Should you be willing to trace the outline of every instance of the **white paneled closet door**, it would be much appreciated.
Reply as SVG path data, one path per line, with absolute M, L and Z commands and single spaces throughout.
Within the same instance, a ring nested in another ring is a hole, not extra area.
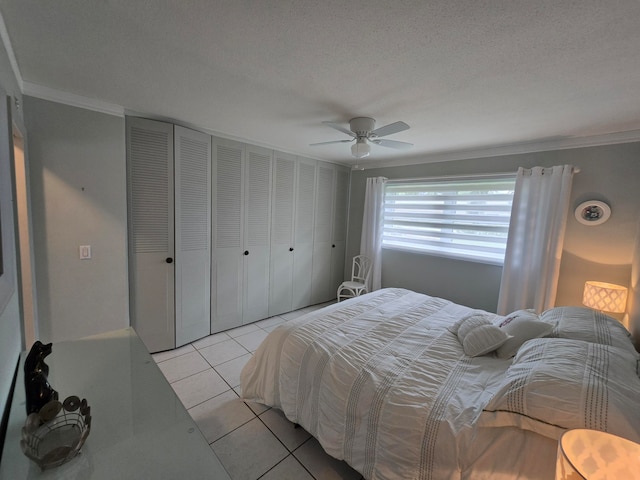
M 244 147 L 241 143 L 213 137 L 212 142 L 212 201 L 213 205 L 212 226 L 211 295 L 211 332 L 214 333 L 242 325 L 244 245 L 243 238 L 244 168 Z
M 314 239 L 312 269 L 312 281 L 311 304 L 327 302 L 337 294 L 333 290 L 331 280 L 331 265 L 332 249 L 336 247 L 332 242 L 333 220 L 333 206 L 334 178 L 335 172 L 333 165 L 318 161 L 317 166 L 316 199 L 316 203 L 314 227 Z M 336 290 L 338 285 L 334 285 Z
M 130 303 L 131 323 L 149 350 L 154 352 L 175 348 L 174 275 L 174 218 L 173 125 L 134 117 L 126 117 L 128 189 Z
M 331 283 L 335 286 L 335 290 L 345 279 L 345 264 L 347 228 L 350 174 L 350 169 L 347 167 L 335 166 L 334 212 L 333 221 L 332 244 L 336 246 L 332 248 L 331 269 Z
M 271 204 L 272 166 L 273 151 L 250 145 L 246 145 L 245 154 L 245 177 L 244 228 L 243 235 L 244 239 L 243 300 L 243 323 L 249 323 L 269 317 L 269 287 Z
M 175 269 L 176 285 L 175 298 L 176 348 L 208 335 L 210 330 L 210 262 L 211 220 L 211 136 L 175 125 L 174 135 L 175 155 L 175 223 L 177 227 L 175 242 Z
M 292 292 L 292 309 L 296 310 L 311 305 L 312 279 L 312 267 L 314 238 L 313 236 L 316 182 L 316 161 L 299 157 L 296 174 L 295 205 L 293 281 Z
M 269 316 L 281 314 L 292 310 L 294 256 L 295 252 L 294 243 L 294 210 L 296 175 L 296 156 L 275 151 L 273 165 L 272 215 L 271 226 L 270 265 Z

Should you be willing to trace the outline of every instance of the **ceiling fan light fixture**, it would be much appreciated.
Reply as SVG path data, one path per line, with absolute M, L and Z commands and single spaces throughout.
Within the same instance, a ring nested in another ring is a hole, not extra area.
M 404 131 L 410 128 L 405 122 L 399 121 L 392 123 L 376 129 L 374 119 L 369 117 L 354 117 L 349 122 L 349 130 L 337 123 L 327 121 L 322 123 L 349 136 L 351 139 L 335 140 L 310 144 L 310 146 L 319 146 L 333 144 L 355 142 L 351 147 L 352 156 L 358 159 L 364 158 L 369 156 L 371 152 L 371 143 L 384 147 L 399 150 L 409 150 L 413 145 L 409 143 L 381 138 L 390 135 Z
M 356 158 L 363 158 L 369 156 L 371 150 L 370 146 L 367 142 L 366 138 L 358 138 L 356 142 L 351 147 L 351 151 L 352 155 Z

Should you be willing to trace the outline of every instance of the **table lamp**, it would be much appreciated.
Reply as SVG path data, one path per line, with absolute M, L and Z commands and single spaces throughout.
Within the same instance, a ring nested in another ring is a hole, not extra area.
M 626 287 L 609 283 L 593 281 L 586 281 L 583 293 L 583 304 L 588 307 L 602 311 L 617 313 L 623 313 L 626 309 L 628 289 Z
M 601 431 L 585 429 L 567 430 L 559 439 L 556 468 L 556 480 L 640 480 L 640 445 L 626 439 Z

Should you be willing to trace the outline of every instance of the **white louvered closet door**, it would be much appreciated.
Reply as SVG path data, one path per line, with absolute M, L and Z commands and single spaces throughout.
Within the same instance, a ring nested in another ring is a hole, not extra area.
M 313 244 L 314 211 L 316 183 L 316 161 L 299 157 L 296 177 L 294 239 L 294 253 L 292 300 L 292 309 L 296 310 L 311 305 Z
M 345 262 L 348 212 L 350 171 L 348 167 L 335 166 L 336 171 L 335 176 L 334 203 L 332 245 L 336 246 L 332 248 L 331 269 L 331 284 L 335 286 L 335 290 L 345 279 Z M 349 279 L 351 270 L 349 266 Z
M 213 153 L 212 158 L 212 199 L 213 207 L 211 277 L 211 333 L 219 332 L 242 324 L 242 314 L 243 294 L 242 281 L 244 258 L 243 228 L 244 176 L 244 146 L 240 143 L 213 137 L 212 142 Z
M 325 302 L 335 298 L 338 284 L 335 287 L 335 292 L 331 283 L 331 257 L 332 249 L 336 247 L 332 242 L 333 220 L 333 199 L 335 171 L 332 164 L 317 162 L 316 205 L 314 227 L 314 239 L 312 273 L 312 291 L 311 300 L 313 304 Z
M 292 307 L 293 271 L 295 250 L 294 245 L 294 201 L 296 174 L 296 156 L 279 152 L 274 152 L 273 175 L 272 208 L 270 258 L 270 264 L 269 317 L 291 311 Z
M 175 241 L 175 265 L 176 287 L 175 298 L 176 348 L 208 335 L 210 331 L 210 251 L 211 229 L 211 136 L 175 125 L 174 135 L 175 153 L 175 223 L 177 227 Z
M 246 157 L 244 219 L 244 237 L 243 314 L 243 323 L 248 323 L 267 318 L 269 314 L 269 284 L 271 205 L 272 164 L 273 151 L 263 148 L 247 145 L 245 153 Z
M 126 117 L 127 136 L 128 203 L 129 241 L 130 308 L 132 325 L 147 347 L 152 352 L 175 348 L 174 279 L 174 254 L 173 141 L 173 125 L 134 117 Z

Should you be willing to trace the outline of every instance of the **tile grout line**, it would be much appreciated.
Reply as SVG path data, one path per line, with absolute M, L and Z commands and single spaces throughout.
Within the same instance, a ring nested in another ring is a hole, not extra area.
M 289 454 L 284 458 L 264 473 L 259 477 L 258 476 L 258 480 L 262 479 L 263 477 L 273 470 L 279 465 L 285 461 L 288 457 L 292 457 L 296 463 L 302 467 L 310 476 L 313 480 L 317 480 L 316 478 L 306 467 L 294 454 L 293 456 L 293 452 L 289 452 Z
M 232 338 L 238 345 L 249 353 L 252 354 L 252 352 L 248 351 L 248 349 L 241 344 L 234 338 Z
M 187 406 L 183 404 L 183 405 L 187 411 L 190 409 L 202 404 L 230 390 L 235 392 L 234 388 L 215 368 L 198 351 L 200 355 L 209 366 L 202 370 L 191 374 L 187 376 L 169 383 L 172 388 L 177 395 L 173 386 L 176 383 L 207 371 L 209 370 L 213 370 L 213 372 L 221 378 L 221 379 L 229 388 L 223 392 L 208 398 L 202 401 L 187 408 Z M 241 357 L 246 354 L 244 354 L 227 361 L 231 361 Z M 182 402 L 182 401 L 178 396 L 178 399 Z
M 253 420 L 257 418 L 285 449 L 288 453 L 285 457 L 270 468 L 258 478 L 261 478 L 276 467 L 285 460 L 288 456 L 292 456 L 294 461 L 304 469 L 312 479 L 316 480 L 314 475 L 308 469 L 294 454 L 296 450 L 309 441 L 311 437 L 307 439 L 294 449 L 289 449 L 280 439 L 277 435 L 263 420 L 260 416 L 264 411 L 259 414 L 255 412 L 239 394 L 226 378 L 216 370 L 216 367 L 232 361 L 246 355 L 246 353 L 230 359 L 215 365 L 205 358 L 200 349 L 191 343 L 191 347 L 200 355 L 214 372 L 218 375 L 229 388 L 229 389 L 190 407 L 187 411 L 210 400 L 226 393 L 230 390 L 234 393 L 236 397 L 242 400 L 247 409 L 251 412 L 251 418 L 230 431 L 208 444 L 212 447 L 214 443 L 241 428 Z M 233 337 L 227 333 L 228 339 L 234 340 L 234 342 L 250 355 L 254 355 L 256 351 L 251 351 L 237 340 L 241 335 Z M 263 332 L 267 334 L 271 333 L 258 325 L 256 325 L 257 329 L 243 335 L 248 335 L 257 332 Z M 226 339 L 204 347 L 203 345 L 202 349 L 213 347 L 217 344 L 228 340 Z M 285 318 L 283 321 L 269 327 L 276 327 L 281 324 L 288 322 Z M 201 372 L 198 372 L 184 378 L 187 378 Z M 218 332 L 222 334 L 227 332 Z M 188 354 L 193 352 L 184 352 Z
M 252 410 L 247 406 L 251 412 L 254 416 L 254 417 L 229 431 L 212 442 L 208 442 L 210 446 L 222 439 L 226 437 L 240 428 L 259 417 L 258 416 L 253 410 Z
M 263 425 L 272 433 L 291 455 L 314 437 L 309 433 L 310 437 L 305 440 L 299 445 L 293 449 L 289 449 L 289 447 L 281 441 L 277 434 L 267 425 L 261 417 L 262 414 L 266 413 L 266 411 L 258 415 L 256 415 Z M 294 424 L 287 419 L 291 424 L 292 428 L 296 428 Z M 278 408 L 276 407 L 270 407 L 273 408 Z M 303 427 L 298 427 L 301 428 Z
M 187 351 L 187 352 L 179 354 L 169 358 L 159 361 L 154 360 L 157 365 L 159 365 L 170 360 L 181 357 L 190 353 L 193 353 L 193 351 Z M 167 350 L 162 352 L 158 352 L 154 354 L 151 354 L 153 359 L 153 355 L 156 355 L 168 352 L 175 350 L 175 349 L 171 350 Z M 187 344 L 190 345 L 197 351 L 197 349 L 191 344 Z M 179 348 L 183 348 L 184 346 L 183 347 L 179 347 Z
M 158 365 L 165 362 L 193 353 L 194 351 L 198 353 L 200 357 L 205 361 L 208 367 L 200 371 L 191 374 L 169 383 L 173 386 L 177 382 L 184 380 L 209 370 L 210 369 L 214 371 L 223 381 L 229 388 L 225 391 L 211 397 L 189 407 L 190 408 L 184 408 L 188 411 L 210 400 L 228 392 L 230 389 L 242 401 L 252 414 L 253 418 L 243 423 L 224 435 L 223 435 L 209 444 L 210 445 L 225 437 L 248 423 L 254 419 L 257 418 L 288 452 L 287 456 L 292 455 L 297 462 L 310 474 L 312 478 L 315 478 L 293 453 L 295 451 L 301 446 L 306 443 L 309 439 L 306 440 L 292 451 L 279 439 L 275 432 L 270 429 L 260 417 L 263 412 L 259 414 L 254 411 L 238 393 L 232 385 L 217 371 L 215 367 L 237 359 L 247 354 L 254 355 L 255 351 L 251 351 L 235 339 L 242 336 L 261 331 L 268 335 L 271 332 L 265 329 L 266 328 L 272 328 L 288 322 L 293 319 L 288 320 L 282 317 L 278 316 L 282 321 L 264 328 L 260 325 L 255 325 L 257 329 L 244 334 L 233 337 L 227 332 L 234 330 L 233 328 L 223 332 L 217 332 L 213 335 L 224 333 L 228 338 L 215 343 L 198 348 L 193 344 L 203 339 L 197 340 L 189 344 L 192 348 L 192 350 L 188 351 L 167 359 L 155 363 Z M 234 340 L 235 344 L 247 353 L 229 359 L 214 366 L 200 351 L 229 340 Z M 246 325 L 251 325 L 274 317 L 268 317 L 268 318 Z M 276 465 L 280 463 L 279 461 Z
M 205 367 L 204 369 L 190 374 L 182 378 L 172 381 L 172 382 L 168 380 L 165 375 L 165 378 L 168 382 L 170 385 L 174 385 L 176 383 L 199 374 L 205 372 L 211 368 L 212 367 Z
M 238 328 L 242 328 L 245 324 L 241 326 L 237 327 L 220 332 L 218 332 L 208 335 L 188 344 L 194 349 L 191 351 L 188 351 L 160 361 L 154 361 L 158 365 L 172 359 L 180 357 L 193 352 L 193 350 L 199 351 L 206 348 L 211 347 L 228 340 L 235 340 L 236 337 L 232 337 L 227 333 Z M 225 334 L 228 338 L 215 343 L 198 348 L 193 344 L 212 335 L 217 335 L 219 334 Z M 259 329 L 269 334 L 271 332 L 265 329 L 270 328 L 290 321 L 283 318 L 283 321 L 269 327 L 263 327 L 256 324 L 274 317 L 267 317 L 267 318 L 245 325 L 255 325 Z M 151 356 L 173 351 L 176 349 L 170 349 L 152 354 Z M 239 345 L 252 354 L 255 353 L 250 351 L 236 341 Z M 249 332 L 238 337 L 249 334 L 254 332 Z M 183 348 L 183 346 L 177 348 Z
M 218 344 L 226 341 L 232 338 L 225 332 L 216 332 L 218 333 L 210 334 L 192 342 L 188 345 L 191 345 L 195 350 L 199 350 L 207 348 Z M 209 337 L 216 335 L 221 335 L 219 334 L 224 334 L 227 338 L 211 344 L 199 347 L 198 347 L 194 344 L 197 343 Z
M 253 354 L 253 352 L 249 352 L 246 348 L 237 342 L 234 342 L 243 349 L 246 353 L 242 353 L 242 354 L 231 358 L 221 363 L 216 365 L 220 365 L 236 359 L 241 357 L 247 354 L 247 353 L 251 354 Z M 200 350 L 195 349 L 210 367 L 215 369 L 215 366 L 213 365 L 211 363 L 200 351 Z M 208 348 L 213 347 L 217 344 L 215 344 L 204 348 Z
M 210 446 L 222 439 L 226 437 L 237 430 L 241 428 L 247 424 L 255 419 L 255 418 L 251 418 L 251 419 L 239 425 L 232 430 L 226 433 L 210 443 L 208 442 Z M 256 417 L 255 412 L 251 411 L 252 414 Z
M 203 372 L 210 369 L 214 371 L 223 381 L 229 388 L 229 389 L 202 401 L 186 409 L 188 410 L 204 403 L 225 393 L 229 391 L 233 391 L 236 396 L 245 403 L 247 407 L 253 414 L 257 416 L 255 413 L 238 394 L 234 389 L 238 387 L 231 386 L 231 384 L 225 379 L 223 375 L 216 370 L 214 366 L 213 367 L 201 353 L 202 358 L 211 366 L 203 371 Z M 237 359 L 247 354 L 242 355 L 216 365 L 219 366 Z M 202 373 L 201 371 L 197 373 Z M 189 378 L 188 376 L 184 378 Z M 254 353 L 250 353 L 251 355 Z M 196 374 L 190 375 L 192 376 Z
M 267 411 L 260 413 L 260 415 L 256 415 L 257 418 L 278 441 L 285 449 L 289 454 L 283 459 L 260 476 L 259 479 L 265 475 L 283 461 L 289 456 L 293 456 L 293 457 L 304 469 L 315 480 L 316 480 L 314 476 L 298 458 L 293 453 L 313 438 L 312 435 L 303 442 L 292 450 L 281 440 L 278 436 L 264 421 L 260 416 Z M 296 428 L 292 424 L 292 428 Z
M 209 361 L 198 351 L 200 355 L 209 366 L 207 370 L 209 369 L 213 370 L 216 375 L 218 375 L 229 388 L 231 390 L 232 390 L 236 387 L 231 386 L 229 382 L 225 379 L 223 375 L 221 375 Z M 227 361 L 232 361 L 245 355 L 246 354 L 242 354 L 242 355 L 233 358 Z M 199 403 L 204 403 L 204 402 L 216 397 L 218 395 L 215 395 L 215 396 L 201 402 Z M 221 365 L 228 362 L 223 362 L 219 365 Z
M 241 428 L 253 420 L 258 419 L 284 448 L 287 452 L 287 455 L 259 476 L 258 479 L 263 477 L 281 463 L 289 456 L 293 457 L 296 462 L 310 475 L 313 480 L 317 480 L 316 478 L 309 470 L 294 454 L 300 447 L 310 441 L 312 437 L 307 439 L 294 449 L 290 450 L 278 437 L 262 420 L 259 415 L 254 412 L 247 406 L 254 416 L 255 417 L 243 423 L 232 430 L 221 436 L 208 445 L 212 448 L 213 444 Z

